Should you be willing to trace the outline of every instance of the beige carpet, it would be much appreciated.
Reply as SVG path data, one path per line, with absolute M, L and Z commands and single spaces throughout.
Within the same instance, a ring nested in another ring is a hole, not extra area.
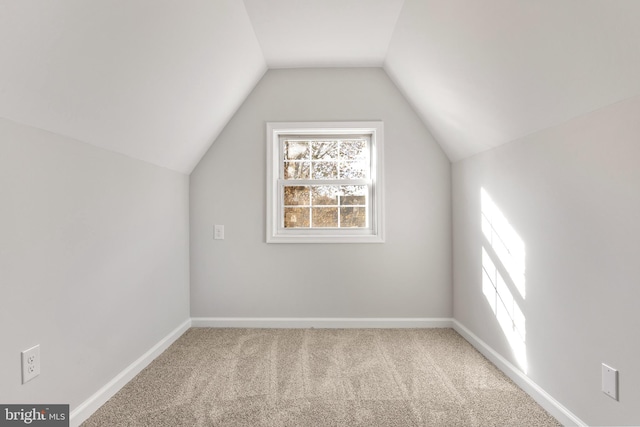
M 85 422 L 82 427 L 102 426 L 347 426 L 559 426 L 558 422 L 547 413 L 452 329 L 223 329 L 193 328 L 188 331 Z

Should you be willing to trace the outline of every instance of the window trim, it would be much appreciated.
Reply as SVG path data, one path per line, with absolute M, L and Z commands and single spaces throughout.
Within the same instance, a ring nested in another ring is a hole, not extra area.
M 357 122 L 267 122 L 266 127 L 267 152 L 266 191 L 266 243 L 384 243 L 384 232 L 383 137 L 383 121 L 359 121 Z M 340 229 L 284 229 L 280 224 L 280 215 L 283 208 L 279 187 L 280 157 L 280 137 L 289 135 L 302 136 L 306 135 L 329 136 L 367 135 L 371 142 L 371 173 L 369 219 L 369 227 L 365 229 L 348 228 Z

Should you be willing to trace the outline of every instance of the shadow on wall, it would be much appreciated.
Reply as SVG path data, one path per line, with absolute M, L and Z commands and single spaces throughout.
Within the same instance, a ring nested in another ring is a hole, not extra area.
M 525 246 L 523 241 L 483 187 L 481 193 L 481 226 L 484 237 L 482 247 L 482 284 L 483 292 L 514 354 L 517 363 L 524 373 L 527 374 L 526 329 L 526 319 L 522 309 L 526 297 L 525 274 Z

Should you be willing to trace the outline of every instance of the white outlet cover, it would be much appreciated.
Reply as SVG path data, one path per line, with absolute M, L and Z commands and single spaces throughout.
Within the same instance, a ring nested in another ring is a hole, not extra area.
M 22 351 L 21 355 L 22 363 L 22 383 L 24 384 L 32 379 L 36 377 L 40 374 L 40 349 L 39 344 L 29 349 Z
M 602 366 L 602 391 L 613 399 L 618 400 L 618 371 L 603 363 Z
M 219 240 L 224 240 L 224 225 L 215 225 L 214 228 L 214 239 Z

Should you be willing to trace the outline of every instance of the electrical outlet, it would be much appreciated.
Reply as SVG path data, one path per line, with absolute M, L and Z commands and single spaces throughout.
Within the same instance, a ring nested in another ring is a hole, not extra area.
M 24 384 L 34 378 L 40 374 L 40 349 L 39 345 L 38 345 L 26 350 L 21 352 L 22 368 L 22 383 Z

